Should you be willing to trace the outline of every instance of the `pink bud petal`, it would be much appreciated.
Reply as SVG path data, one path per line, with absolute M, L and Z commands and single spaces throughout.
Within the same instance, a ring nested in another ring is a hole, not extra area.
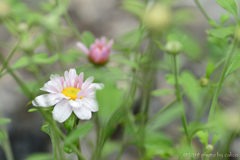
M 89 54 L 89 50 L 88 49 L 83 43 L 79 42 L 76 43 L 76 44 L 84 53 L 88 55 Z

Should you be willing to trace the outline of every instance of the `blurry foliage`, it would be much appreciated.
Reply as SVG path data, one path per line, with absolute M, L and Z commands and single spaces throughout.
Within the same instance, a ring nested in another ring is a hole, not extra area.
M 229 22 L 232 16 L 239 22 L 237 7 L 235 0 L 217 0 L 218 4 L 228 12 L 219 16 L 219 24 L 210 19 L 208 23 L 212 28 L 207 30 L 206 45 L 202 47 L 197 38 L 192 36 L 184 27 L 185 24 L 190 24 L 195 18 L 191 10 L 184 8 L 174 8 L 175 2 L 166 0 L 162 0 L 161 3 L 145 3 L 137 0 L 124 0 L 121 4 L 122 8 L 134 16 L 140 22 L 140 26 L 116 38 L 113 48 L 118 54 L 111 55 L 109 62 L 106 66 L 95 66 L 87 61 L 87 55 L 78 50 L 65 46 L 65 40 L 74 35 L 89 48 L 95 40 L 95 36 L 89 30 L 78 34 L 76 27 L 67 20 L 69 27 L 64 26 L 69 1 L 47 1 L 41 2 L 40 11 L 31 10 L 24 4 L 16 0 L 0 0 L 7 4 L 6 11 L 0 9 L 0 21 L 18 42 L 4 62 L 1 61 L 0 78 L 6 74 L 24 70 L 33 75 L 36 80 L 24 80 L 19 86 L 20 90 L 31 99 L 32 95 L 37 96 L 41 91 L 39 90 L 49 78 L 50 74 L 58 73 L 58 67 L 62 71 L 74 66 L 78 72 L 85 72 L 85 77 L 94 76 L 94 82 L 104 83 L 105 87 L 97 91 L 96 96 L 99 106 L 99 111 L 94 114 L 93 120 L 83 123 L 79 122 L 73 114 L 64 124 L 67 134 L 61 137 L 64 143 L 61 149 L 69 154 L 74 152 L 74 147 L 79 147 L 81 140 L 85 140 L 90 144 L 96 145 L 92 158 L 99 159 L 100 155 L 104 160 L 116 152 L 120 152 L 128 145 L 136 145 L 144 155 L 144 159 L 152 159 L 157 156 L 166 159 L 174 157 L 181 157 L 185 153 L 197 153 L 195 146 L 190 149 L 184 127 L 172 127 L 177 134 L 168 134 L 164 129 L 170 126 L 174 122 L 178 124 L 182 111 L 182 104 L 173 102 L 162 108 L 152 117 L 148 117 L 148 110 L 141 109 L 142 105 L 148 107 L 151 96 L 166 96 L 176 94 L 176 90 L 170 89 L 161 89 L 153 90 L 154 78 L 157 70 L 165 73 L 165 82 L 172 87 L 176 86 L 176 77 L 178 79 L 185 105 L 193 108 L 193 117 L 187 125 L 190 139 L 197 137 L 204 146 L 209 145 L 209 138 L 212 134 L 212 145 L 218 150 L 224 149 L 232 135 L 237 136 L 239 124 L 238 112 L 229 114 L 225 113 L 224 103 L 217 103 L 217 110 L 213 122 L 205 123 L 201 122 L 204 112 L 208 110 L 216 88 L 218 84 L 215 79 L 219 79 L 219 68 L 223 63 L 224 58 L 232 46 L 236 25 Z M 232 91 L 239 93 L 235 78 L 240 78 L 236 72 L 240 67 L 239 49 L 235 49 L 224 76 L 227 85 L 233 84 Z M 165 44 L 174 41 L 181 43 L 183 47 L 182 54 L 177 60 L 177 69 L 180 73 L 177 77 L 172 72 L 173 59 L 170 54 L 166 54 Z M 184 68 L 186 62 L 200 62 L 206 63 L 206 69 L 201 77 L 195 75 Z M 53 140 L 56 130 L 51 119 L 40 128 Z M 36 153 L 26 158 L 26 160 L 50 160 L 55 158 L 50 154 Z M 114 141 L 110 139 L 117 127 L 122 129 L 123 142 Z M 42 115 L 51 113 L 53 107 L 48 108 L 31 108 L 29 112 L 41 111 Z M 0 128 L 0 142 L 3 147 L 8 138 L 4 128 Z M 133 115 L 133 105 L 136 99 L 136 90 L 139 94 L 141 105 L 137 105 L 137 113 Z M 89 132 L 97 128 L 97 142 L 87 138 Z M 8 63 L 15 51 L 19 53 L 16 60 L 10 67 Z M 11 119 L 0 118 L 0 126 L 11 123 Z M 126 89 L 117 88 L 117 82 L 126 82 Z M 199 82 L 201 78 L 206 78 L 208 84 L 203 85 Z M 5 45 L 0 43 L 0 47 L 8 48 L 13 44 Z M 163 11 L 154 10 L 156 4 Z M 215 145 L 220 141 L 222 146 Z M 168 8 L 163 9 L 162 5 Z

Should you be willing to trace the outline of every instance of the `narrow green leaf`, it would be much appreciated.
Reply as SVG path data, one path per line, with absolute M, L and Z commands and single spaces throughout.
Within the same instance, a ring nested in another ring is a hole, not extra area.
M 39 110 L 36 108 L 32 108 L 27 111 L 29 112 L 34 112 Z
M 0 121 L 0 125 L 7 124 L 11 122 L 11 119 L 5 118 L 1 118 Z
M 52 154 L 44 153 L 36 153 L 34 154 L 29 156 L 24 160 L 53 160 L 54 159 Z
M 81 137 L 87 134 L 92 128 L 93 127 L 93 123 L 89 121 L 90 122 L 87 122 L 83 124 L 77 128 L 73 129 L 69 134 L 68 136 L 67 134 L 65 141 L 65 145 L 69 145 L 73 143 L 79 139 Z
M 215 69 L 214 63 L 213 62 L 209 62 L 206 68 L 206 78 L 209 78 L 211 74 L 212 74 Z
M 235 1 L 236 0 L 216 0 L 218 4 L 230 13 L 237 19 L 238 17 L 237 5 Z
M 154 96 L 159 96 L 172 94 L 176 91 L 172 90 L 164 89 L 158 89 L 160 90 L 155 90 L 150 93 Z

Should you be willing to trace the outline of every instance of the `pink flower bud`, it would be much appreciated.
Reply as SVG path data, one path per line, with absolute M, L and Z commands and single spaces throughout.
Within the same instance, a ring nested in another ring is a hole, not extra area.
M 89 49 L 82 43 L 80 42 L 77 43 L 77 45 L 84 53 L 88 55 L 89 60 L 93 63 L 99 65 L 106 64 L 104 63 L 108 62 L 111 48 L 113 44 L 113 40 L 110 40 L 107 45 L 106 40 L 106 38 L 105 37 L 101 37 L 101 39 L 96 39 L 94 44 L 91 45 Z

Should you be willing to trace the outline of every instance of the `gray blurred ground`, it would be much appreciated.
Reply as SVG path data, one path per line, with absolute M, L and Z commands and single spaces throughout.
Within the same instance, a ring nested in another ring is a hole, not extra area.
M 42 119 L 38 113 L 28 113 L 27 111 L 29 107 L 25 107 L 29 100 L 19 92 L 17 83 L 12 78 L 10 75 L 6 75 L 0 79 L 0 106 L 3 110 L 5 116 L 12 119 L 12 123 L 7 126 L 10 136 L 12 145 L 16 160 L 23 160 L 28 155 L 35 152 L 42 152 L 51 150 L 51 142 L 47 135 L 40 130 Z M 103 35 L 109 38 L 115 38 L 132 29 L 136 28 L 138 24 L 137 20 L 132 16 L 123 10 L 121 9 L 120 0 L 72 0 L 71 5 L 69 8 L 69 13 L 80 32 L 88 30 L 95 34 L 97 38 Z M 191 24 L 186 26 L 186 27 L 192 34 L 199 41 L 203 48 L 205 44 L 206 36 L 205 30 L 211 28 L 207 23 L 206 19 L 195 5 L 194 0 L 179 0 L 177 7 L 194 9 L 195 20 Z M 220 14 L 226 12 L 221 8 L 220 8 L 214 0 L 200 0 L 200 1 L 212 19 L 219 21 Z M 154 113 L 162 106 L 170 101 L 172 97 L 166 97 L 162 98 L 152 98 L 150 106 L 150 116 Z M 190 63 L 183 63 L 183 68 L 189 68 L 199 77 L 204 74 L 205 62 L 197 62 L 193 65 Z M 134 160 L 134 147 L 128 147 L 124 152 L 122 160 Z M 157 76 L 157 84 L 156 88 L 162 88 L 166 87 L 164 76 L 159 72 Z M 23 0 L 30 8 L 36 8 L 40 2 L 39 0 Z M 11 40 L 8 34 L 2 26 L 0 26 L 0 39 Z M 74 46 L 76 39 L 72 39 L 64 45 Z M 23 79 L 27 77 L 19 73 L 18 73 Z M 0 160 L 5 160 L 2 156 L 0 151 Z M 114 159 L 115 155 L 111 155 L 110 160 Z M 192 114 L 188 112 L 188 119 Z M 6 55 L 9 50 L 4 50 Z M 85 156 L 91 156 L 88 152 Z M 169 129 L 174 133 L 174 130 Z

